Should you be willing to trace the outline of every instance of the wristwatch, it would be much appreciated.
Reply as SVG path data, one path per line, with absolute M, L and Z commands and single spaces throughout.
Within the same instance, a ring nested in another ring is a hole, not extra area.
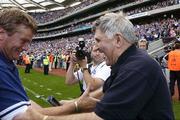
M 85 70 L 88 70 L 88 68 L 82 68 L 82 70 L 83 74 Z

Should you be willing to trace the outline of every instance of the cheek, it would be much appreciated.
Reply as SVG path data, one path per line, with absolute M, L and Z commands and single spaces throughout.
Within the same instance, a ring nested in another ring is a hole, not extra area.
M 105 54 L 101 55 L 102 56 L 107 56 L 107 52 L 108 52 L 106 48 L 107 47 L 102 46 L 104 47 L 101 47 L 101 52 Z
M 113 46 L 108 45 L 104 47 L 105 54 L 107 57 L 112 56 Z

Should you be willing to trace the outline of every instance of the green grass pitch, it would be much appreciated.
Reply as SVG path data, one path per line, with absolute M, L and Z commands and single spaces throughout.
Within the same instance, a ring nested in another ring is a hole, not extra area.
M 46 99 L 49 95 L 52 95 L 59 100 L 66 99 L 72 99 L 78 97 L 80 94 L 80 90 L 78 85 L 66 86 L 64 80 L 66 79 L 63 77 L 61 77 L 53 75 L 49 75 L 45 76 L 43 73 L 32 70 L 30 74 L 25 74 L 24 72 L 24 68 L 19 67 L 19 71 L 21 78 L 22 82 L 27 93 L 30 99 L 36 102 L 42 106 L 45 107 L 50 106 Z

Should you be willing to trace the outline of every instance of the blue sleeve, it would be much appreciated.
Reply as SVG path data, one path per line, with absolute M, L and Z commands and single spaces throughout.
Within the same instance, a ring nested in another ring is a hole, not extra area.
M 22 85 L 17 72 L 16 70 L 12 71 L 0 68 L 0 119 L 9 118 L 10 118 L 9 115 L 13 116 L 11 115 L 15 114 L 12 112 L 16 111 L 16 113 L 20 111 L 22 112 L 21 107 L 23 110 L 25 105 L 26 106 L 30 105 L 29 99 L 28 98 Z

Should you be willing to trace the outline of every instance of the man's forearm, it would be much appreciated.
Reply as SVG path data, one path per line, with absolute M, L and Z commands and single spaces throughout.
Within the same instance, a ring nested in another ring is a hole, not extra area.
M 100 87 L 100 88 L 90 93 L 90 96 L 100 100 L 103 96 L 104 95 L 103 91 L 103 87 Z
M 51 116 L 55 115 L 53 116 L 60 115 L 65 115 L 75 113 L 75 109 L 76 111 L 74 102 L 72 102 L 67 104 L 66 104 L 62 106 L 54 107 L 44 108 L 40 110 L 37 110 L 41 113 L 47 115 L 53 115 Z
M 75 79 L 74 72 L 74 64 L 70 63 L 68 70 L 66 74 L 66 79 L 65 83 L 68 84 L 72 84 Z
M 86 85 L 88 86 L 89 83 L 91 85 L 90 90 L 93 91 L 100 87 L 103 83 L 103 80 L 102 80 L 98 78 L 94 78 L 90 75 L 88 71 L 86 71 L 88 70 L 84 71 L 83 75 Z
M 93 112 L 90 113 L 87 113 L 77 114 L 65 116 L 60 116 L 58 117 L 48 116 L 49 117 L 45 120 L 104 120 L 98 116 Z

